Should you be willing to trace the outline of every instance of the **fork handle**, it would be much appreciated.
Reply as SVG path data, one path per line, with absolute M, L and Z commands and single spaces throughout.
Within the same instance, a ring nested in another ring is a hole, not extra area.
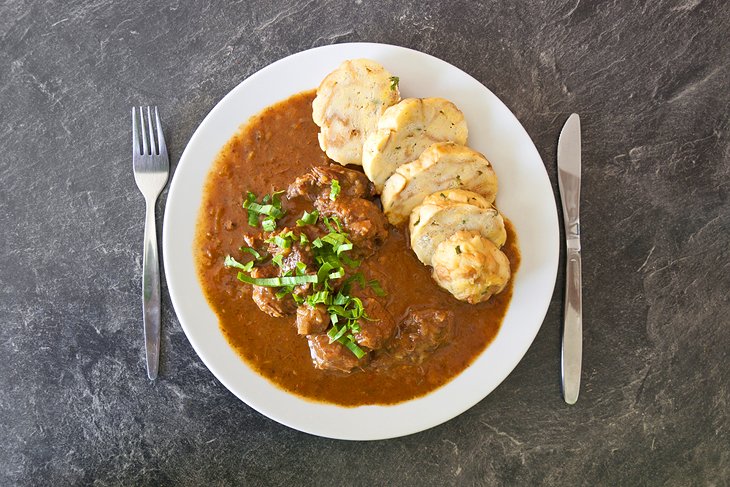
M 160 339 L 160 274 L 155 214 L 155 199 L 146 199 L 146 220 L 144 234 L 143 269 L 142 287 L 143 291 L 143 317 L 145 340 L 147 372 L 149 379 L 155 379 L 158 374 Z

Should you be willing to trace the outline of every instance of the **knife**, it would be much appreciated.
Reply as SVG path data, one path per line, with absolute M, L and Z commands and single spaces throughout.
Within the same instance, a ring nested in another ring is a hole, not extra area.
M 581 255 L 579 214 L 581 171 L 581 142 L 580 117 L 574 113 L 567 120 L 559 136 L 557 160 L 559 188 L 562 204 L 566 237 L 566 284 L 564 318 L 561 353 L 561 381 L 564 400 L 568 404 L 575 404 L 578 398 L 580 386 L 582 354 L 582 336 Z

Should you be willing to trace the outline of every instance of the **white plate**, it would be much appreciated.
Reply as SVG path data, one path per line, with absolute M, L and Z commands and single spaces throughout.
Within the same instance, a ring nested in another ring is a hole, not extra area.
M 172 301 L 181 325 L 193 347 L 207 367 L 228 389 L 254 409 L 283 424 L 308 433 L 333 438 L 356 440 L 384 439 L 410 434 L 432 427 L 455 417 L 481 400 L 503 381 L 525 354 L 540 328 L 549 304 L 556 278 L 559 235 L 556 205 L 544 165 L 532 141 L 516 118 L 494 94 L 472 77 L 446 62 L 420 52 L 383 44 L 356 43 L 326 46 L 298 53 L 269 65 L 242 82 L 217 104 L 194 133 L 176 169 L 167 200 L 163 236 L 164 265 Z M 323 77 L 345 60 L 354 58 L 370 58 L 382 63 L 390 72 L 399 77 L 403 96 L 425 97 L 438 96 L 452 100 L 465 114 L 469 129 L 469 145 L 484 154 L 492 162 L 499 179 L 498 207 L 515 225 L 523 261 L 515 278 L 512 302 L 497 337 L 471 366 L 449 383 L 424 397 L 392 406 L 367 406 L 348 408 L 309 401 L 283 391 L 249 368 L 229 345 L 220 330 L 216 316 L 209 306 L 196 276 L 193 248 L 196 220 L 208 171 L 220 149 L 248 118 L 268 106 L 301 91 L 315 88 Z

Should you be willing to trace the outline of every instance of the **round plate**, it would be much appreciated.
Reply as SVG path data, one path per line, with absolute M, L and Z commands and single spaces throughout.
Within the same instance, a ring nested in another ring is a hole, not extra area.
M 423 53 L 395 46 L 365 43 L 326 46 L 298 53 L 271 64 L 242 82 L 218 103 L 196 130 L 182 156 L 171 182 L 165 214 L 163 240 L 164 265 L 171 299 L 181 325 L 194 349 L 211 372 L 234 394 L 257 411 L 287 426 L 316 435 L 349 440 L 376 440 L 406 435 L 432 427 L 455 417 L 481 400 L 503 381 L 525 354 L 538 332 L 548 307 L 555 283 L 559 252 L 559 234 L 556 205 L 544 165 L 531 139 L 513 114 L 494 94 L 472 77 L 446 62 Z M 349 408 L 309 401 L 284 391 L 253 371 L 228 344 L 218 325 L 218 320 L 205 298 L 195 270 L 193 246 L 196 222 L 206 176 L 218 153 L 231 136 L 253 115 L 272 104 L 299 92 L 315 88 L 323 78 L 346 59 L 369 58 L 382 63 L 388 71 L 399 77 L 403 97 L 443 97 L 452 101 L 464 112 L 469 128 L 469 146 L 486 155 L 493 165 L 499 179 L 498 208 L 514 223 L 522 256 L 520 268 L 515 277 L 512 301 L 498 335 L 473 364 L 446 385 L 421 398 L 390 406 L 365 406 Z

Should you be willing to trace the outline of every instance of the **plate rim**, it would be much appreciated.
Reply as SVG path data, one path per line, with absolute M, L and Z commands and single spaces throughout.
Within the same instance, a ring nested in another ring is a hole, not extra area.
M 162 230 L 162 249 L 164 270 L 172 269 L 173 263 L 168 261 L 169 249 L 173 242 L 171 216 L 172 212 L 170 202 L 176 200 L 181 179 L 176 176 L 189 164 L 189 153 L 215 117 L 241 91 L 272 70 L 301 56 L 332 50 L 350 49 L 354 51 L 372 49 L 399 50 L 413 56 L 424 56 L 455 70 L 484 89 L 502 106 L 513 119 L 523 138 L 529 142 L 529 147 L 540 162 L 540 177 L 552 196 L 552 201 L 550 214 L 554 237 L 550 243 L 552 258 L 544 263 L 549 267 L 550 289 L 545 295 L 537 313 L 541 318 L 519 352 L 512 355 L 514 359 L 504 368 L 508 371 L 483 395 L 473 400 L 462 402 L 458 408 L 442 414 L 432 414 L 430 421 L 415 427 L 411 426 L 384 434 L 341 434 L 323 431 L 297 423 L 262 406 L 260 402 L 238 391 L 239 387 L 231 383 L 210 357 L 200 349 L 200 345 L 191 334 L 192 330 L 181 315 L 180 311 L 183 298 L 179 294 L 174 279 L 167 279 L 168 290 L 175 313 L 188 340 L 202 362 L 219 382 L 244 403 L 265 416 L 291 428 L 318 436 L 348 440 L 378 440 L 398 437 L 416 433 L 439 425 L 463 413 L 488 396 L 512 373 L 532 345 L 545 320 L 555 289 L 559 260 L 559 226 L 557 205 L 547 169 L 532 139 L 514 113 L 488 88 L 468 73 L 444 60 L 420 51 L 390 44 L 363 42 L 355 42 L 322 46 L 294 53 L 265 66 L 241 81 L 216 103 L 196 128 L 181 155 L 169 186 Z M 271 387 L 295 400 L 313 404 L 321 408 L 354 411 L 366 409 L 389 409 L 422 401 L 445 387 L 472 368 L 484 351 L 468 367 L 448 383 L 423 396 L 394 405 L 347 407 L 315 402 L 284 390 L 264 378 Z M 239 357 L 240 363 L 257 375 L 243 359 Z M 213 161 L 206 162 L 206 176 Z M 243 116 L 238 125 L 244 125 L 247 121 Z M 495 337 L 485 350 L 494 345 Z M 292 92 L 283 99 L 296 93 Z M 197 223 L 197 213 L 194 218 Z M 349 58 L 359 57 L 354 55 Z

